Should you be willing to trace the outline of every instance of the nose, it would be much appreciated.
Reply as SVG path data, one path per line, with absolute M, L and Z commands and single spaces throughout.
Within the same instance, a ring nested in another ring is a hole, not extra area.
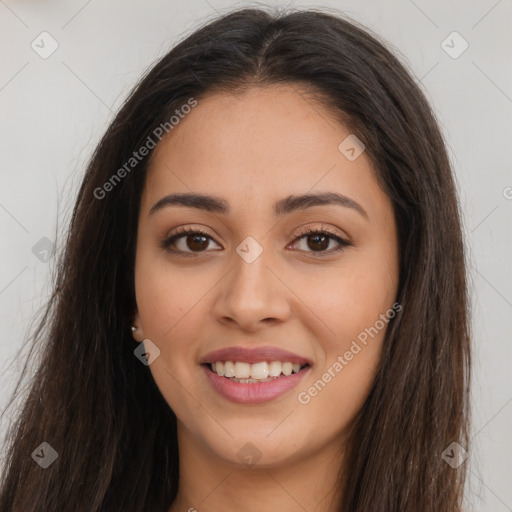
M 280 277 L 277 267 L 268 256 L 271 249 L 266 248 L 256 260 L 249 263 L 236 253 L 234 254 L 232 268 L 219 284 L 218 292 L 212 313 L 219 322 L 229 326 L 235 326 L 246 331 L 255 332 L 262 328 L 282 323 L 290 316 L 291 304 L 289 295 L 292 293 Z

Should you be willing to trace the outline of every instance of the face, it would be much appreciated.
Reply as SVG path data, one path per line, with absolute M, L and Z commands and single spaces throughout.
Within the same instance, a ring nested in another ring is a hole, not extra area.
M 392 204 L 378 184 L 366 153 L 349 137 L 350 131 L 333 118 L 330 112 L 293 88 L 271 86 L 251 89 L 240 95 L 215 94 L 200 100 L 159 145 L 153 154 L 142 197 L 139 219 L 135 275 L 137 309 L 135 323 L 143 337 L 158 347 L 160 353 L 148 367 L 161 393 L 178 418 L 178 440 L 211 458 L 242 465 L 249 455 L 263 468 L 331 452 L 343 439 L 372 387 L 388 322 L 393 317 L 398 278 L 398 245 Z M 177 201 L 173 194 L 191 194 L 214 197 L 208 200 Z M 314 198 L 299 200 L 304 195 L 319 196 Z

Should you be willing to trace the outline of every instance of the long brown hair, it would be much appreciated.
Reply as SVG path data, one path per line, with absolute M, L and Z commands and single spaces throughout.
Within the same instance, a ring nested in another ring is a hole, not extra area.
M 389 325 L 375 382 L 358 417 L 343 468 L 343 502 L 335 506 L 343 512 L 460 512 L 467 464 L 454 469 L 442 459 L 442 452 L 454 441 L 467 449 L 469 416 L 470 340 L 465 258 L 456 190 L 442 135 L 426 98 L 403 64 L 378 37 L 351 20 L 316 9 L 272 13 L 257 8 L 236 10 L 207 23 L 172 49 L 141 79 L 110 125 L 90 160 L 74 207 L 69 230 L 58 265 L 54 291 L 45 314 L 32 339 L 41 358 L 20 412 L 7 434 L 8 447 L 0 494 L 0 511 L 30 512 L 35 511 L 166 511 L 176 496 L 179 476 L 176 419 L 145 366 L 134 356 L 135 343 L 129 330 L 134 309 L 134 260 L 139 205 L 150 153 L 114 182 L 111 177 L 127 162 L 182 105 L 216 91 L 235 93 L 247 87 L 283 83 L 306 87 L 363 142 L 381 185 L 393 203 L 400 243 L 400 275 L 397 299 L 404 309 Z M 45 441 L 58 453 L 58 458 L 44 470 L 30 456 Z

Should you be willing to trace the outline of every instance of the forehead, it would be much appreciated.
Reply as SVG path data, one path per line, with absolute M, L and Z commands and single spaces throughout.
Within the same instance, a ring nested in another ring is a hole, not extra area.
M 156 148 L 151 160 L 144 195 L 147 200 L 157 200 L 160 195 L 174 191 L 206 193 L 227 198 L 234 206 L 255 208 L 254 201 L 273 203 L 288 194 L 303 194 L 309 191 L 335 191 L 351 197 L 358 202 L 369 203 L 383 199 L 369 160 L 364 153 L 351 162 L 338 148 L 351 134 L 350 130 L 338 121 L 335 114 L 296 86 L 267 86 L 250 89 L 240 94 L 216 93 L 198 100 L 197 106 L 191 110 Z

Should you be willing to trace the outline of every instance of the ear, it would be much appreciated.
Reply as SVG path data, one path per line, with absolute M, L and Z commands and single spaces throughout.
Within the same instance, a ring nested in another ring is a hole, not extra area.
M 138 342 L 142 342 L 144 338 L 144 337 L 142 329 L 140 322 L 140 318 L 137 310 L 133 318 L 133 320 L 131 326 L 131 330 L 133 338 Z

